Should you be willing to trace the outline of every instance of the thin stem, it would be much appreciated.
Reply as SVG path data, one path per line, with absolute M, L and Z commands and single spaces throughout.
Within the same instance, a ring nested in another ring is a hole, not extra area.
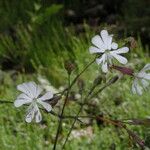
M 106 88 L 114 83 L 118 80 L 118 76 L 115 76 L 109 80 L 104 86 L 94 93 L 91 97 L 92 98 L 96 96 Z
M 70 88 L 75 84 L 77 80 L 85 71 L 85 69 L 86 71 L 88 67 L 89 68 L 95 61 L 97 57 L 96 57 L 86 66 L 85 67 L 74 79 L 70 85 L 70 87 L 68 88 Z
M 81 104 L 81 106 L 77 114 L 76 115 L 71 127 L 68 133 L 65 141 L 63 145 L 62 149 L 64 149 L 69 137 L 71 133 L 78 118 L 80 113 L 81 113 L 81 112 L 83 108 L 84 104 Z M 86 97 L 85 95 L 85 99 L 84 97 L 83 102 L 87 99 L 88 99 L 88 98 L 93 91 L 94 91 L 95 88 L 94 85 L 88 93 Z
M 59 118 L 60 118 L 58 126 L 56 135 L 53 149 L 54 150 L 56 149 L 56 147 L 59 135 L 62 125 L 62 119 L 63 121 L 62 117 L 63 119 L 63 114 L 65 109 L 66 103 L 67 105 L 68 97 L 70 92 L 70 88 L 69 88 L 67 92 L 65 100 L 63 106 L 61 113 Z M 68 87 L 70 87 L 70 75 L 68 73 Z
M 56 149 L 56 145 L 57 145 L 58 138 L 60 131 L 62 123 L 62 118 L 64 111 L 68 98 L 70 91 L 72 87 L 76 82 L 79 77 L 84 73 L 86 69 L 90 67 L 95 61 L 96 57 L 95 57 L 92 62 L 91 62 L 77 75 L 71 83 L 70 82 L 70 81 L 69 82 L 69 84 L 68 88 L 67 88 L 61 93 L 64 94 L 67 90 L 67 92 L 64 104 L 62 110 L 60 117 L 59 125 L 58 126 L 56 135 L 55 140 L 55 141 L 53 149 L 54 150 Z M 76 116 L 75 123 L 77 119 L 78 119 Z M 69 74 L 69 79 L 70 80 L 70 76 Z
M 50 112 L 49 113 L 54 116 L 60 118 L 58 119 L 62 118 L 63 120 L 66 119 L 75 119 L 75 116 L 63 116 L 65 115 L 62 116 L 58 114 L 56 114 L 56 113 L 52 111 Z M 79 118 L 78 120 L 79 122 L 84 124 L 86 123 L 83 123 Z M 84 117 L 88 118 L 88 116 L 83 116 Z M 82 117 L 82 116 L 81 116 L 81 117 Z
M 55 94 L 59 94 L 63 95 L 67 90 L 72 88 L 72 87 L 76 82 L 77 80 L 85 71 L 86 70 L 94 63 L 97 57 L 96 57 L 87 65 L 86 65 L 84 69 L 74 78 L 69 87 L 68 87 L 61 92 Z
M 10 101 L 0 100 L 0 104 L 6 104 L 4 103 L 10 104 L 14 103 Z
M 104 89 L 108 87 L 108 86 L 107 82 L 105 85 L 93 94 L 91 96 L 92 99 L 94 97 L 98 95 L 96 94 L 98 94 L 104 90 Z
M 81 106 L 79 110 L 73 123 L 70 129 L 66 139 L 64 143 L 63 148 L 64 148 L 67 142 L 72 130 L 73 130 L 74 125 L 77 120 L 78 117 L 83 108 L 84 104 L 82 105 Z M 93 94 L 90 98 L 91 98 L 96 95 L 100 92 L 102 91 L 107 87 L 113 83 L 112 81 L 114 80 L 110 80 L 110 81 L 106 83 L 103 87 Z M 87 99 L 88 99 L 91 94 L 92 94 L 95 89 L 95 87 L 98 85 L 94 85 L 96 86 L 93 86 L 87 95 L 84 99 L 83 102 Z
M 113 120 L 105 117 L 101 117 L 96 115 L 91 115 L 87 116 L 81 115 L 80 117 L 79 115 L 78 118 L 90 118 L 100 120 L 113 125 L 116 126 L 123 128 L 125 128 L 125 125 L 122 124 L 125 123 L 119 120 Z M 76 119 L 78 117 L 77 116 L 62 116 L 62 119 Z M 53 112 L 51 112 L 51 114 L 57 117 L 60 117 L 60 115 L 58 115 Z

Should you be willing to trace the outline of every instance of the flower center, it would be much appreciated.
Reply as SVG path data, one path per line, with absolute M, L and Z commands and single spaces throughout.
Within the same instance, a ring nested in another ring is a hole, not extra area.
M 107 54 L 110 53 L 110 50 L 105 50 L 106 55 Z
M 35 97 L 32 101 L 33 105 L 34 104 L 38 101 L 37 100 Z

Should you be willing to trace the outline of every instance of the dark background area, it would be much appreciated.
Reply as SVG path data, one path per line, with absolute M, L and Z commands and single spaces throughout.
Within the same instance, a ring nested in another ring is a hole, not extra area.
M 90 26 L 98 26 L 105 23 L 105 24 L 110 25 L 117 25 L 117 30 L 120 31 L 124 31 L 128 33 L 128 36 L 135 36 L 140 35 L 144 44 L 149 44 L 150 38 L 150 1 L 148 0 L 121 0 L 123 1 L 117 0 L 88 0 L 83 0 L 75 2 L 67 0 L 63 2 L 64 3 L 65 9 L 65 23 L 68 24 L 72 23 L 76 25 L 79 24 L 83 23 L 84 20 L 86 20 Z M 62 3 L 61 1 L 57 1 L 61 3 Z
M 12 0 L 14 1 L 8 0 L 1 0 L 0 5 L 0 9 L 1 23 L 0 27 L 1 33 L 9 29 L 10 31 L 17 24 L 21 22 L 27 23 L 30 21 L 29 12 L 34 12 L 34 3 L 37 3 L 41 5 L 41 11 L 48 7 L 52 4 L 63 4 L 63 11 L 57 14 L 57 16 L 61 16 L 64 22 L 64 25 L 68 26 L 72 24 L 76 26 L 77 30 L 82 31 L 82 27 L 81 25 L 84 21 L 92 27 L 98 26 L 102 24 L 113 25 L 117 25 L 117 30 L 122 32 L 123 31 L 127 31 L 128 35 L 136 36 L 140 35 L 144 44 L 149 44 L 150 36 L 150 1 L 148 0 L 92 0 L 42 0 L 44 1 L 35 0 L 31 1 L 27 0 L 20 1 Z

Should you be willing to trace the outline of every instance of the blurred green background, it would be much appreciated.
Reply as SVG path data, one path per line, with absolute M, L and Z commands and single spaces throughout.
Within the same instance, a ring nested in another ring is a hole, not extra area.
M 128 56 L 130 66 L 138 71 L 144 64 L 150 62 L 150 53 L 149 49 L 150 43 L 150 1 L 146 0 L 66 0 L 12 0 L 1 0 L 0 3 L 0 70 L 0 96 L 1 100 L 5 100 L 14 101 L 18 93 L 16 89 L 17 84 L 33 80 L 41 84 L 41 79 L 46 79 L 46 86 L 53 86 L 58 90 L 61 86 L 65 87 L 67 83 L 67 74 L 64 68 L 64 61 L 69 60 L 73 61 L 76 65 L 72 78 L 84 68 L 94 57 L 89 54 L 88 49 L 91 44 L 90 39 L 101 30 L 106 28 L 112 34 L 120 46 L 128 45 L 130 48 L 130 52 Z M 15 109 L 12 104 L 0 104 L 0 149 L 5 150 L 31 150 L 52 149 L 57 128 L 58 118 L 43 113 L 43 120 L 41 124 L 32 123 L 27 125 L 24 120 L 25 108 Z M 97 105 L 95 109 L 90 108 L 85 108 L 82 113 L 85 114 L 106 114 L 115 119 L 140 118 L 147 118 L 150 114 L 149 108 L 150 104 L 149 98 L 150 94 L 149 90 L 140 97 L 132 94 L 130 90 L 131 89 L 132 79 L 125 77 L 101 94 L 100 99 L 91 101 Z M 131 147 L 127 135 L 124 135 L 118 128 L 94 121 L 84 120 L 90 122 L 88 126 L 77 123 L 75 126 L 75 132 L 80 133 L 82 129 L 86 131 L 90 127 L 90 136 L 86 135 L 82 137 L 75 137 L 70 139 L 66 146 L 66 150 L 87 150 L 91 149 L 98 150 L 116 150 L 139 149 L 136 144 Z M 102 74 L 99 66 L 94 64 L 83 74 L 82 78 L 86 85 L 86 92 L 90 87 L 95 77 Z M 150 130 L 149 126 L 145 127 L 144 126 L 136 127 L 131 126 L 130 128 L 137 132 L 145 141 L 147 147 L 150 147 Z M 61 149 L 62 144 L 71 125 L 72 120 L 66 120 L 63 124 L 62 132 L 59 140 L 57 149 Z M 71 101 L 67 108 L 65 113 L 73 115 L 78 111 L 79 105 L 76 106 L 74 101 Z M 53 110 L 58 112 L 62 103 L 61 103 Z M 78 93 L 77 86 L 72 93 Z M 108 75 L 107 80 L 111 77 Z

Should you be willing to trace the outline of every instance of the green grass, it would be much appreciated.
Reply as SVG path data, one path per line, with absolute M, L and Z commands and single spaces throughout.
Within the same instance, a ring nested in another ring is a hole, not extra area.
M 9 104 L 0 104 L 0 123 L 1 121 L 0 129 L 1 127 L 0 134 L 2 135 L 0 139 L 1 143 L 1 149 L 46 149 L 51 149 L 52 147 L 56 131 L 56 127 L 58 122 L 57 118 L 56 118 L 51 115 L 45 114 L 43 111 L 43 120 L 41 124 L 31 123 L 33 124 L 26 124 L 24 120 L 25 110 L 26 108 L 24 107 L 16 109 L 13 105 Z M 122 82 L 112 86 L 102 93 L 101 98 L 98 102 L 98 109 L 100 110 L 95 113 L 103 112 L 107 114 L 107 113 L 111 114 L 112 118 L 118 119 L 135 118 L 144 118 L 149 115 L 149 92 L 142 97 L 134 96 L 130 92 L 128 84 L 124 83 L 124 81 L 120 81 Z M 98 127 L 95 121 L 92 126 L 94 133 L 92 140 L 87 137 L 79 139 L 73 139 L 69 141 L 66 147 L 67 150 L 74 149 L 80 149 L 78 148 L 85 149 L 107 149 L 113 143 L 115 143 L 118 150 L 126 149 L 128 146 L 128 141 L 127 136 L 121 135 L 118 136 L 119 129 L 107 125 L 104 127 L 102 126 Z M 7 100 L 14 101 L 18 93 L 15 88 L 16 84 L 24 81 L 28 81 L 30 78 L 18 77 L 18 81 L 15 83 L 7 77 L 7 82 L 6 80 L 0 90 L 1 94 L 1 99 L 5 99 Z M 63 124 L 63 130 L 62 134 L 58 143 L 58 148 L 62 143 L 72 122 L 68 120 L 67 122 Z M 147 127 L 143 128 L 137 128 L 132 128 L 137 131 L 141 137 L 145 138 L 149 135 L 149 131 Z M 78 107 L 73 104 L 66 109 L 66 114 L 70 114 L 74 115 L 77 111 Z M 76 129 L 80 130 L 81 128 L 86 129 L 86 126 L 77 124 Z M 119 106 L 115 106 L 114 103 L 118 99 L 122 101 L 122 102 Z M 120 89 L 116 91 L 117 87 L 123 87 Z M 53 110 L 57 111 L 58 107 Z M 86 114 L 85 110 L 82 114 Z

